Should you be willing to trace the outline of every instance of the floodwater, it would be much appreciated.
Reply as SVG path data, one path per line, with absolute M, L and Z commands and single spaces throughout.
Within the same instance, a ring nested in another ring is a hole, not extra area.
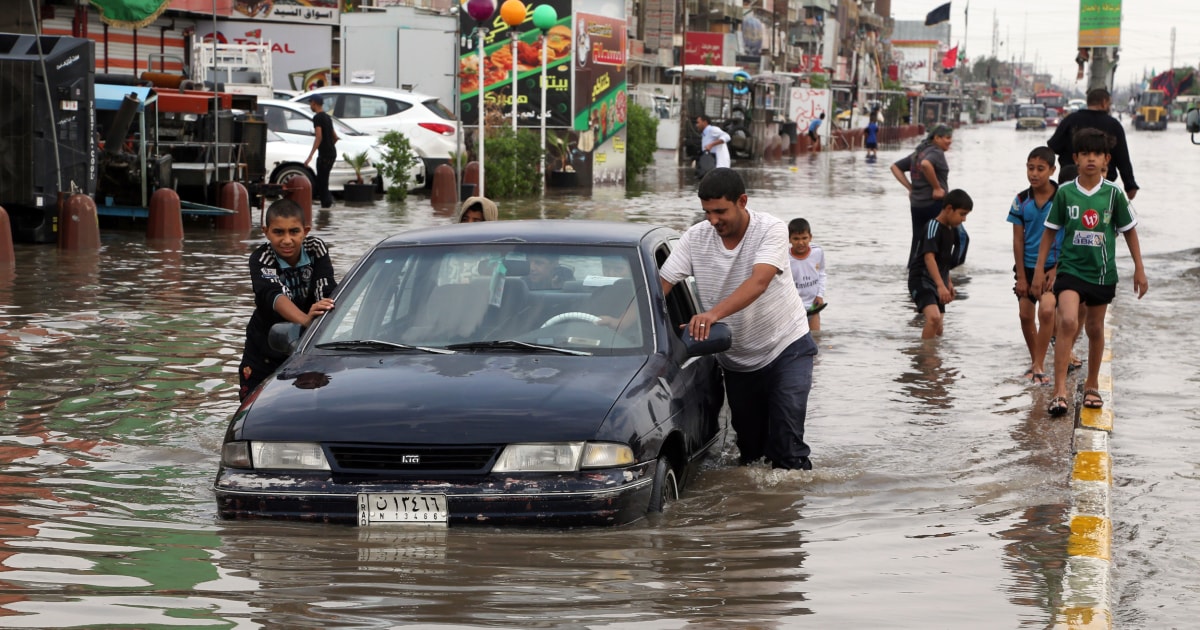
M 906 295 L 904 265 L 910 231 L 906 198 L 887 168 L 905 149 L 882 151 L 876 163 L 859 153 L 831 152 L 745 169 L 753 208 L 809 220 L 829 262 L 829 289 L 807 427 L 816 470 L 807 473 L 737 466 L 731 442 L 711 458 L 695 484 L 663 514 L 622 528 L 567 531 L 481 527 L 388 530 L 218 520 L 210 488 L 227 419 L 236 406 L 236 368 L 252 303 L 244 261 L 260 235 L 231 237 L 192 227 L 183 246 L 147 242 L 140 232 L 105 230 L 99 255 L 65 254 L 48 245 L 19 245 L 16 274 L 0 281 L 0 628 L 382 628 L 395 626 L 609 628 L 1042 628 L 1052 624 L 1061 601 L 1069 504 L 1070 420 L 1047 418 L 1048 389 L 1021 380 L 1026 360 L 1012 292 L 1011 230 L 1005 220 L 1010 199 L 1024 184 L 1024 156 L 1049 134 L 1014 131 L 1008 122 L 959 130 L 950 153 L 951 183 L 974 196 L 969 262 L 954 272 L 961 299 L 948 306 L 945 338 L 925 344 Z M 1188 628 L 1200 612 L 1198 572 L 1200 459 L 1200 338 L 1191 331 L 1200 276 L 1200 230 L 1186 183 L 1200 154 L 1177 125 L 1164 133 L 1128 132 L 1142 191 L 1135 203 L 1151 291 L 1144 300 L 1133 300 L 1128 251 L 1118 246 L 1123 281 L 1110 314 L 1115 385 L 1113 606 L 1116 627 Z M 664 157 L 637 193 L 500 204 L 508 216 L 655 222 L 683 228 L 699 218 L 693 183 Z M 382 235 L 450 221 L 418 197 L 400 205 L 334 209 L 317 215 L 317 234 L 331 243 L 339 276 Z

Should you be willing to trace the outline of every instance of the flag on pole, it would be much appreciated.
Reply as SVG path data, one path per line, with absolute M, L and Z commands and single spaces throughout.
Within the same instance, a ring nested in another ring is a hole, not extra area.
M 956 46 L 947 51 L 942 61 L 943 73 L 949 73 L 953 72 L 957 64 L 958 58 L 958 46 Z
M 170 0 L 90 0 L 90 3 L 98 9 L 102 21 L 109 25 L 124 28 L 142 28 L 155 21 L 170 4 Z
M 950 20 L 950 2 L 946 2 L 928 13 L 925 20 L 925 26 L 931 26 Z

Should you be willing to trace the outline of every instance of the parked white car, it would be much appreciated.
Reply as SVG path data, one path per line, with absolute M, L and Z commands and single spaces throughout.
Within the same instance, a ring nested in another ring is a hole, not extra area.
M 265 119 L 269 130 L 275 132 L 288 141 L 306 146 L 311 150 L 314 134 L 312 119 L 314 115 L 309 105 L 303 103 L 272 99 L 258 99 L 257 113 Z M 339 159 L 344 154 L 356 155 L 366 150 L 371 164 L 377 167 L 382 159 L 383 150 L 378 143 L 378 136 L 363 133 L 335 117 L 331 116 L 339 140 L 336 146 Z M 409 169 L 410 179 L 408 189 L 413 190 L 423 187 L 425 183 L 425 172 L 424 163 L 419 159 L 413 161 Z M 383 180 L 383 176 L 379 173 L 376 177 L 377 188 L 381 193 L 386 189 L 386 184 Z
M 311 150 L 311 139 L 307 145 L 295 142 L 290 142 L 275 132 L 268 130 L 265 157 L 268 183 L 281 184 L 298 175 L 305 175 L 311 182 L 315 182 L 315 156 L 309 167 L 304 164 Z M 355 181 L 356 177 L 354 168 L 339 155 L 330 174 L 329 187 L 331 192 L 342 192 L 346 183 Z M 373 164 L 362 168 L 363 181 L 369 183 L 376 177 L 377 171 Z
M 436 97 L 397 89 L 351 85 L 318 88 L 294 98 L 295 102 L 307 104 L 314 94 L 321 94 L 324 100 L 324 110 L 354 128 L 369 134 L 381 136 L 389 130 L 401 131 L 408 138 L 414 151 L 424 162 L 426 172 L 431 174 L 436 166 L 450 161 L 451 153 L 456 152 L 461 126 L 452 113 Z

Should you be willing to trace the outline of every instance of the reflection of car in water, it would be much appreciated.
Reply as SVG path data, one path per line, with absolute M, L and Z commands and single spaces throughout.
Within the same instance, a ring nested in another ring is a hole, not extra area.
M 1047 109 L 1043 106 L 1039 104 L 1023 104 L 1018 108 L 1016 126 L 1016 130 L 1042 129 L 1046 129 L 1047 125 L 1046 117 L 1047 115 Z

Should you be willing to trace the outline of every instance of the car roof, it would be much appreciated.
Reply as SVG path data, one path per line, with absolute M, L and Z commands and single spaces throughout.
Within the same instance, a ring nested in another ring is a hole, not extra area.
M 394 235 L 381 242 L 378 247 L 399 247 L 411 245 L 466 244 L 497 242 L 594 245 L 603 244 L 638 245 L 644 237 L 658 230 L 678 234 L 675 230 L 658 225 L 651 224 L 582 220 L 508 220 L 502 221 L 488 221 L 466 225 L 462 224 L 453 224 L 413 230 Z
M 328 86 L 311 90 L 294 98 L 302 98 L 313 94 L 342 93 L 359 94 L 391 98 L 412 99 L 422 102 L 429 100 L 436 100 L 437 97 L 431 95 L 403 90 L 397 88 L 375 87 L 355 85 L 348 86 L 342 85 L 338 86 Z

